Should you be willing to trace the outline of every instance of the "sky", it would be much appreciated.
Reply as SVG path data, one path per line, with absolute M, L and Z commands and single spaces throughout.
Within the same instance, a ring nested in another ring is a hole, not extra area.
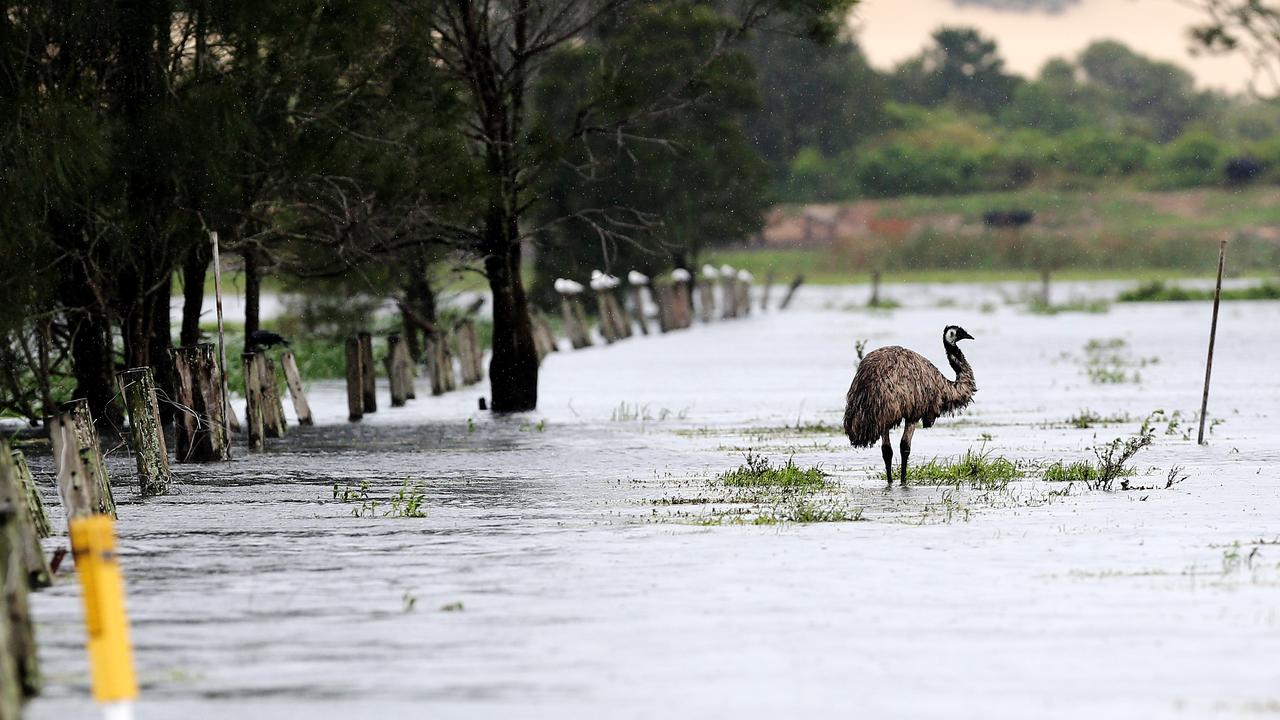
M 1047 59 L 1060 56 L 1073 58 L 1093 41 L 1104 39 L 1117 40 L 1146 55 L 1175 62 L 1193 73 L 1200 88 L 1244 92 L 1252 75 L 1246 62 L 1238 56 L 1191 56 L 1187 30 L 1203 17 L 1183 0 L 1082 0 L 1060 13 L 1002 11 L 971 5 L 959 6 L 951 0 L 861 0 L 851 21 L 872 64 L 883 70 L 917 53 L 928 44 L 931 32 L 941 25 L 968 25 L 995 39 L 1010 71 L 1033 77 Z

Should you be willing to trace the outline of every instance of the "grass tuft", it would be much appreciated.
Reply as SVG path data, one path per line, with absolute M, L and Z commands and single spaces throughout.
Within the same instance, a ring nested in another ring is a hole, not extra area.
M 913 484 L 931 486 L 953 485 L 958 487 L 964 485 L 980 489 L 1004 489 L 1010 483 L 1023 475 L 1016 463 L 1002 456 L 993 456 L 991 450 L 979 451 L 969 449 L 959 459 L 952 461 L 935 458 L 926 463 L 908 467 L 908 483 Z
M 1207 301 L 1213 299 L 1214 289 L 1193 289 L 1167 284 L 1161 280 L 1155 280 L 1144 284 L 1134 289 L 1122 292 L 1116 299 L 1120 302 L 1164 302 Z M 1221 296 L 1221 300 L 1280 300 L 1280 283 L 1265 281 L 1259 284 L 1243 288 L 1223 288 Z
M 1112 491 L 1117 480 L 1122 482 L 1120 489 L 1128 490 L 1128 479 L 1138 472 L 1130 463 L 1137 453 L 1151 445 L 1154 438 L 1154 429 L 1144 425 L 1143 429 L 1130 438 L 1115 438 L 1109 444 L 1093 447 L 1096 461 L 1078 461 L 1067 464 L 1060 461 L 1046 468 L 1043 478 L 1051 482 L 1078 482 L 1093 490 Z
M 818 467 L 802 468 L 794 464 L 793 459 L 788 459 L 784 465 L 775 466 L 765 457 L 748 453 L 744 464 L 735 470 L 717 475 L 717 482 L 727 487 L 744 488 L 762 488 L 814 490 L 826 487 L 828 475 Z

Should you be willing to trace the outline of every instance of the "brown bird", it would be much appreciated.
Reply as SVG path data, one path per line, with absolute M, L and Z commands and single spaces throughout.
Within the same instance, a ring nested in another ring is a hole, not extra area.
M 962 328 L 952 325 L 943 330 L 943 344 L 957 380 L 948 380 L 932 363 L 917 353 L 899 346 L 884 347 L 867 354 L 860 363 L 847 395 L 844 422 L 845 431 L 853 446 L 868 447 L 880 438 L 890 486 L 893 478 L 893 455 L 889 432 L 900 423 L 905 424 L 901 442 L 901 484 L 906 485 L 911 439 L 918 422 L 928 429 L 939 416 L 957 412 L 970 404 L 977 389 L 972 369 L 957 345 L 958 340 L 974 338 Z

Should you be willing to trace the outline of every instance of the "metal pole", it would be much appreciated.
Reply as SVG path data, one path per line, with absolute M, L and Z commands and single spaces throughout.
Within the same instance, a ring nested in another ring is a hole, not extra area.
M 1198 444 L 1205 444 L 1204 436 L 1211 374 L 1212 368 L 1223 276 L 1227 240 L 1223 238 L 1220 242 L 1220 255 L 1218 264 L 1216 285 L 1214 297 L 1210 336 L 1208 350 L 1198 436 Z
M 211 230 L 209 234 L 212 242 L 218 336 L 221 375 L 222 399 L 224 404 L 223 419 L 225 436 L 229 446 L 231 435 L 231 418 L 227 372 L 227 355 L 225 345 L 221 280 L 218 233 Z

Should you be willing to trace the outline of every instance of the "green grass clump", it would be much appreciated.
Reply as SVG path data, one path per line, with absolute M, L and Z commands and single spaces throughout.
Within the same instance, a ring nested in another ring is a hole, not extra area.
M 791 458 L 783 465 L 775 466 L 765 457 L 748 453 L 744 464 L 735 470 L 717 475 L 717 482 L 727 487 L 744 488 L 769 488 L 793 490 L 819 490 L 827 484 L 827 474 L 818 467 L 802 468 L 797 466 Z
M 1075 415 L 1067 419 L 1066 423 L 1077 429 L 1087 429 L 1091 428 L 1095 425 L 1115 424 L 1129 422 L 1131 418 L 1126 414 L 1118 414 L 1110 416 L 1103 416 L 1098 413 L 1091 410 L 1086 409 L 1080 411 Z
M 1046 303 L 1042 298 L 1033 298 L 1028 305 L 1028 309 L 1032 314 L 1043 315 L 1053 315 L 1070 312 L 1094 314 L 1104 314 L 1109 312 L 1111 303 L 1105 300 L 1095 299 L 1091 300 L 1085 299 L 1077 299 L 1061 304 Z
M 1096 461 L 1078 461 L 1067 464 L 1060 461 L 1049 466 L 1044 473 L 1044 480 L 1052 482 L 1078 482 L 1093 490 L 1111 491 L 1116 481 L 1121 481 L 1120 490 L 1129 489 L 1127 478 L 1136 475 L 1136 469 L 1130 462 L 1139 452 L 1152 444 L 1155 430 L 1145 425 L 1138 433 L 1129 438 L 1115 438 L 1109 444 L 1093 447 Z
M 957 486 L 966 485 L 981 489 L 1003 489 L 1010 482 L 1021 477 L 1022 472 L 1014 462 L 1002 456 L 993 456 L 991 451 L 976 451 L 970 448 L 956 462 L 935 458 L 926 463 L 908 466 L 908 483 L 932 486 L 952 485 Z
M 1135 357 L 1129 353 L 1127 342 L 1121 338 L 1107 338 L 1103 339 L 1090 339 L 1084 347 L 1083 371 L 1093 384 L 1108 384 L 1141 383 L 1141 374 L 1136 369 L 1130 372 L 1130 368 L 1141 368 L 1159 362 L 1158 357 L 1144 358 Z
M 1164 302 L 1205 301 L 1212 300 L 1214 296 L 1214 289 L 1193 289 L 1167 284 L 1162 279 L 1145 283 L 1134 289 L 1122 292 L 1116 299 L 1120 302 Z M 1265 281 L 1259 284 L 1248 287 L 1222 289 L 1221 300 L 1280 300 L 1280 283 Z

